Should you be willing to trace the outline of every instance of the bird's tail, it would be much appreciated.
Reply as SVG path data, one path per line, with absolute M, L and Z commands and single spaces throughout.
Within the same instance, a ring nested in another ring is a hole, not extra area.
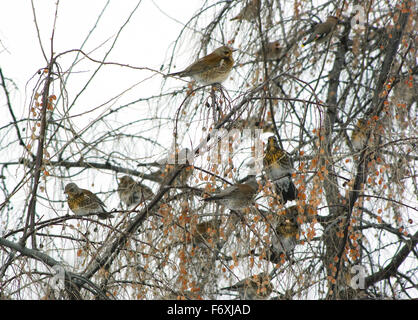
M 213 197 L 204 198 L 203 201 L 213 201 L 218 200 L 221 198 L 218 196 L 211 196 Z
M 114 218 L 114 216 L 109 212 L 102 212 L 98 214 L 97 215 L 99 219 L 103 219 Z
M 171 73 L 166 75 L 166 77 L 171 76 L 177 76 L 182 77 L 183 72 L 174 72 L 176 73 Z
M 287 201 L 291 201 L 297 199 L 297 195 L 298 195 L 297 189 L 292 180 L 290 176 L 287 178 L 289 179 L 289 183 L 287 187 L 284 185 L 279 183 L 275 183 L 275 189 L 278 194 L 281 194 L 282 202 L 283 206 Z
M 291 201 L 297 199 L 298 194 L 297 189 L 292 180 L 290 179 L 289 187 L 287 189 L 282 191 L 283 198 L 285 203 L 288 201 Z

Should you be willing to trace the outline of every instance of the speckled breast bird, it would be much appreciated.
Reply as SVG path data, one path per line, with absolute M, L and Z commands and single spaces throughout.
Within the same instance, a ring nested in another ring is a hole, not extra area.
M 265 48 L 266 54 L 266 59 L 269 60 L 273 60 L 278 59 L 280 58 L 281 50 L 281 46 L 279 41 L 278 40 L 276 41 L 270 42 L 266 44 Z M 256 54 L 258 58 L 263 59 L 263 50 L 261 47 L 257 52 Z
M 249 175 L 244 183 L 238 183 L 230 186 L 221 191 L 214 196 L 202 199 L 207 202 L 210 201 L 214 201 L 224 205 L 231 210 L 238 210 L 243 209 L 250 206 L 258 190 L 258 184 L 256 180 L 254 175 Z
M 238 293 L 241 300 L 263 300 L 268 298 L 272 292 L 273 288 L 268 274 L 264 272 L 261 273 L 242 280 L 233 285 L 229 287 L 222 288 L 221 290 L 226 290 L 239 292 Z
M 219 228 L 221 223 L 221 219 L 212 219 L 212 220 L 201 222 L 196 225 L 196 229 L 192 236 L 192 243 L 202 248 L 207 248 L 207 244 L 209 247 L 212 242 L 216 242 L 219 237 Z
M 110 212 L 106 212 L 105 205 L 95 194 L 88 190 L 79 188 L 75 183 L 70 183 L 65 186 L 64 193 L 67 194 L 67 202 L 71 210 L 75 215 L 79 215 L 81 216 L 85 215 L 96 214 L 101 219 L 105 219 L 113 217 Z
M 314 41 L 318 43 L 320 43 L 324 42 L 328 40 L 339 20 L 337 17 L 333 16 L 328 16 L 325 22 L 317 24 L 313 29 L 313 31 L 310 35 L 308 39 L 303 43 L 303 46 L 310 43 Z
M 264 171 L 266 172 L 267 178 L 271 180 L 274 184 L 276 193 L 280 196 L 282 200 L 282 204 L 284 204 L 288 201 L 295 200 L 297 197 L 297 190 L 293 182 L 291 177 L 292 165 L 291 160 L 287 153 L 279 147 L 277 140 L 274 136 L 269 137 L 265 152 L 263 161 Z
M 285 210 L 285 215 L 280 215 L 278 218 L 278 222 L 275 228 L 275 232 L 272 237 L 272 246 L 277 254 L 285 253 L 289 254 L 292 253 L 298 242 L 300 234 L 300 227 L 297 221 L 298 214 L 297 205 L 295 205 L 290 207 Z
M 234 64 L 232 53 L 237 50 L 226 46 L 221 46 L 211 53 L 205 57 L 201 58 L 189 66 L 184 70 L 179 72 L 168 74 L 168 76 L 190 77 L 203 85 L 208 85 L 217 83 L 221 83 L 226 80 Z
M 369 128 L 367 119 L 359 119 L 357 124 L 353 131 L 352 130 L 351 140 L 354 150 L 358 152 L 365 148 L 365 145 L 367 137 L 367 132 Z
M 238 15 L 230 19 L 230 21 L 237 20 L 245 20 L 250 22 L 253 20 L 257 19 L 258 13 L 260 7 L 261 1 L 259 0 L 248 0 L 247 3 L 239 13 Z
M 121 202 L 125 203 L 128 207 L 135 204 L 139 204 L 153 197 L 154 195 L 153 191 L 148 187 L 134 180 L 132 177 L 125 175 L 119 179 L 118 189 L 117 191 L 120 198 Z

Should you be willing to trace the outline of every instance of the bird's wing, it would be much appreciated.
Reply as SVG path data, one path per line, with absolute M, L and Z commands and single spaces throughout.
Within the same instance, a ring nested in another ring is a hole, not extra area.
M 219 56 L 213 53 L 212 53 L 207 56 L 201 58 L 184 70 L 184 72 L 190 74 L 188 75 L 193 75 L 199 73 L 204 72 L 210 69 L 219 65 L 219 64 L 222 60 Z
M 84 190 L 85 199 L 84 201 L 86 205 L 83 207 L 94 207 L 94 203 L 97 203 L 102 207 L 103 211 L 106 206 L 95 194 L 88 190 L 82 189 L 83 192 Z
M 206 201 L 217 200 L 222 199 L 226 196 L 228 196 L 237 192 L 238 188 L 234 185 L 228 187 L 216 194 L 210 197 L 203 199 Z

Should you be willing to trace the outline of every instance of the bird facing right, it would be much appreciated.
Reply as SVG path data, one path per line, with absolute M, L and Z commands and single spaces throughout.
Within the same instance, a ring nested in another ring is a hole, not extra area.
M 265 49 L 266 59 L 269 60 L 279 59 L 281 54 L 281 48 L 280 41 L 277 40 L 277 41 L 270 42 L 266 44 Z M 257 52 L 256 54 L 258 58 L 262 59 L 263 57 L 263 48 L 260 48 Z
M 210 54 L 206 56 L 201 58 L 192 64 L 182 71 L 169 74 L 167 75 L 169 76 L 190 77 L 203 85 L 208 85 L 217 83 L 221 83 L 226 80 L 234 64 L 234 60 L 232 57 L 232 53 L 237 49 L 233 49 L 227 46 L 221 46 L 215 50 Z
M 267 178 L 271 180 L 274 184 L 276 193 L 281 199 L 282 204 L 284 204 L 288 201 L 295 200 L 297 197 L 297 190 L 293 182 L 291 177 L 292 165 L 291 160 L 287 153 L 279 147 L 277 140 L 275 136 L 269 137 L 264 156 L 263 163 Z

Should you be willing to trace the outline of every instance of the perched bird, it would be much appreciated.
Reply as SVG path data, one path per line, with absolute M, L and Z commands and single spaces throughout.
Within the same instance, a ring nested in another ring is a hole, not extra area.
M 150 188 L 140 183 L 135 181 L 132 177 L 125 175 L 119 179 L 118 189 L 117 191 L 121 201 L 127 205 L 128 207 L 134 204 L 138 204 L 143 202 L 149 199 L 155 195 Z
M 233 49 L 227 46 L 221 46 L 214 51 L 208 55 L 198 60 L 189 66 L 184 70 L 179 72 L 168 74 L 168 76 L 190 77 L 197 81 L 203 85 L 215 84 L 216 83 L 221 83 L 226 80 L 233 66 L 234 62 L 231 54 L 237 49 Z
M 105 211 L 105 204 L 94 194 L 88 190 L 79 188 L 75 183 L 70 183 L 65 186 L 64 193 L 67 194 L 67 202 L 72 212 L 76 215 L 80 215 L 80 216 L 92 214 L 96 214 L 101 219 L 112 218 L 111 213 Z
M 260 6 L 260 0 L 248 0 L 247 3 L 244 8 L 240 11 L 238 15 L 230 19 L 230 21 L 237 20 L 245 20 L 251 22 L 251 21 L 256 19 L 257 18 Z
M 268 140 L 263 161 L 263 165 L 268 179 L 269 179 L 274 183 L 276 192 L 282 199 L 282 204 L 284 204 L 288 201 L 295 200 L 297 197 L 297 190 L 291 178 L 292 163 L 290 158 L 286 152 L 280 148 L 275 137 L 271 135 Z
M 352 130 L 351 140 L 354 150 L 358 152 L 365 148 L 365 145 L 367 137 L 367 132 L 370 128 L 370 125 L 366 119 L 359 119 L 357 124 L 353 131 Z
M 329 39 L 329 37 L 332 33 L 339 20 L 337 17 L 333 16 L 328 16 L 325 22 L 315 25 L 312 32 L 309 37 L 303 44 L 303 46 L 312 42 L 315 41 L 318 43 L 320 43 L 324 42 Z
M 266 44 L 265 48 L 266 54 L 266 59 L 269 60 L 279 59 L 280 58 L 281 50 L 281 46 L 279 41 L 278 40 L 276 41 L 270 42 Z M 263 57 L 263 49 L 261 48 L 257 51 L 256 55 L 260 58 L 262 59 Z
M 244 183 L 238 183 L 228 187 L 218 193 L 214 196 L 203 199 L 205 201 L 215 201 L 225 206 L 231 210 L 238 210 L 243 209 L 251 205 L 255 195 L 258 190 L 258 184 L 255 178 L 255 175 L 249 175 Z
M 213 220 L 206 221 L 196 224 L 196 229 L 192 236 L 192 240 L 193 244 L 203 248 L 208 247 L 204 244 L 209 244 L 212 242 L 216 242 L 219 237 L 219 228 L 221 223 L 221 219 L 211 219 Z
M 262 300 L 268 298 L 272 292 L 273 288 L 268 273 L 264 272 L 261 273 L 242 280 L 233 285 L 229 287 L 222 288 L 221 290 L 237 291 L 239 294 L 241 300 Z
M 272 242 L 272 246 L 275 252 L 279 255 L 282 253 L 290 254 L 297 245 L 300 233 L 300 227 L 297 221 L 298 214 L 297 205 L 295 205 L 290 207 L 285 210 L 285 214 L 279 216 L 279 220 L 275 228 L 276 233 L 273 233 Z

